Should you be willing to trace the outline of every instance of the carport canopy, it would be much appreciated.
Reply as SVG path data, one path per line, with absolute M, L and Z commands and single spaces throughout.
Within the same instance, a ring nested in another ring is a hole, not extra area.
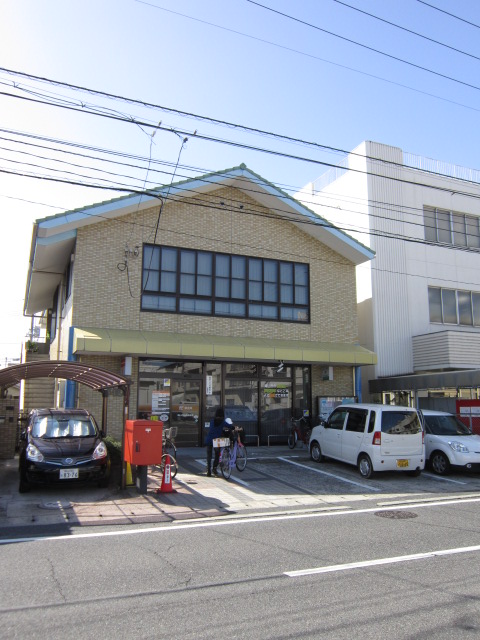
M 107 434 L 107 405 L 108 391 L 112 389 L 121 389 L 124 397 L 124 421 L 128 413 L 130 381 L 126 378 L 110 371 L 79 362 L 52 360 L 45 360 L 14 365 L 0 370 L 0 390 L 16 385 L 23 380 L 29 380 L 37 378 L 50 378 L 71 380 L 87 386 L 102 393 L 103 398 L 102 417 L 102 429 Z
M 130 381 L 123 377 L 110 371 L 82 363 L 69 361 L 47 360 L 14 365 L 0 370 L 0 388 L 7 388 L 15 385 L 24 380 L 46 377 L 71 380 L 85 385 L 100 392 L 115 388 L 124 389 L 130 385 Z

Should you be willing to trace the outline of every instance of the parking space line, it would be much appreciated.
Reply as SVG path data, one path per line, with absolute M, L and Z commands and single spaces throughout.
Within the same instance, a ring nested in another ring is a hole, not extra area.
M 422 475 L 426 477 L 431 478 L 438 480 L 444 480 L 442 481 L 458 484 L 465 485 L 469 483 L 465 482 L 464 482 L 456 480 L 433 474 L 422 472 Z
M 301 467 L 320 474 L 325 475 L 356 486 L 366 489 L 370 491 L 380 491 L 380 489 L 375 487 L 341 477 L 331 473 L 318 469 L 314 468 L 310 466 L 298 463 L 283 457 L 278 457 L 279 460 L 286 462 L 293 465 Z
M 248 487 L 250 486 L 250 484 L 234 476 L 230 476 L 230 480 L 234 481 L 243 486 Z M 204 467 L 206 467 L 206 460 L 202 459 L 196 459 L 195 461 Z M 221 474 L 219 472 L 219 478 Z

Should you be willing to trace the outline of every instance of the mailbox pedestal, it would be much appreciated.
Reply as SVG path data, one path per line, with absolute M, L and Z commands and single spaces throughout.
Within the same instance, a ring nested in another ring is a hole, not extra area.
M 147 493 L 147 467 L 150 465 L 160 464 L 162 456 L 163 423 L 161 421 L 139 420 L 127 420 L 125 426 L 124 461 L 137 466 L 136 486 L 139 493 Z

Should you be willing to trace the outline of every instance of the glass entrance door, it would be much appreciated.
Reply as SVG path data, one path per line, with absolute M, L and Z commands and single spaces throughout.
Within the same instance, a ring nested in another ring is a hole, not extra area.
M 175 440 L 177 446 L 197 446 L 201 445 L 201 420 L 200 409 L 202 389 L 202 384 L 201 380 L 178 380 L 172 379 L 170 391 L 170 421 L 169 426 L 177 428 Z

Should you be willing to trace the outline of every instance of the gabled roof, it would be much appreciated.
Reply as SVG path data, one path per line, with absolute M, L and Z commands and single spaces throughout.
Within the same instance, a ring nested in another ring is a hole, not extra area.
M 207 193 L 229 186 L 245 191 L 252 199 L 290 221 L 295 225 L 356 265 L 374 258 L 374 252 L 309 209 L 276 186 L 241 164 L 240 166 L 167 185 L 141 193 L 135 193 L 41 219 L 36 221 L 33 232 L 27 281 L 24 312 L 30 314 L 42 311 L 51 306 L 54 291 L 61 279 L 73 249 L 78 228 L 98 223 L 99 219 L 115 219 L 149 207 L 163 199 L 178 199 L 192 194 Z

